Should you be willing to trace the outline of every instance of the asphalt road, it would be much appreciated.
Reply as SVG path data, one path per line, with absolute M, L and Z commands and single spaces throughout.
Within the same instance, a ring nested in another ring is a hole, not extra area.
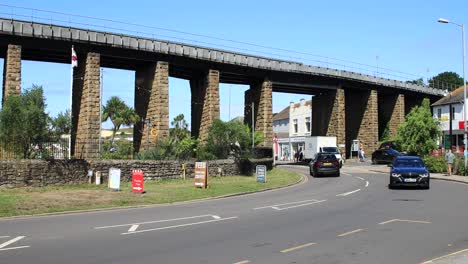
M 61 263 L 79 264 L 92 263 L 164 263 L 309 263 L 330 264 L 341 263 L 352 264 L 421 263 L 437 257 L 468 248 L 468 185 L 442 181 L 432 181 L 431 190 L 388 190 L 388 175 L 368 172 L 365 167 L 343 167 L 342 177 L 312 178 L 302 184 L 284 189 L 236 197 L 164 206 L 50 216 L 9 219 L 0 220 L 0 263 L 42 263 L 46 264 Z M 304 167 L 287 167 L 308 175 L 308 169 Z

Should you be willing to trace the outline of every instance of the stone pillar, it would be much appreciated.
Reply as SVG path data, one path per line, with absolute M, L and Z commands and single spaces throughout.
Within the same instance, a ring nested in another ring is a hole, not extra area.
M 346 144 L 346 123 L 347 125 L 345 110 L 345 91 L 341 87 L 333 91 L 332 91 L 318 95 L 312 96 L 312 136 L 333 136 L 337 137 L 337 142 L 338 146 Z M 341 152 L 345 154 L 350 150 L 347 148 L 340 147 Z
M 405 96 L 402 94 L 385 94 L 379 93 L 378 98 L 378 105 L 379 134 L 379 140 L 382 140 L 383 135 L 384 131 L 388 128 L 388 136 L 391 138 L 396 136 L 399 125 L 404 122 L 405 118 Z
M 366 91 L 352 90 L 348 90 L 346 96 L 346 135 L 347 149 L 350 149 L 351 145 L 353 139 L 359 139 L 364 149 L 366 158 L 370 158 L 370 154 L 378 147 L 379 134 L 378 121 L 378 104 L 377 91 L 375 90 Z
M 6 55 L 4 60 L 3 79 L 2 104 L 7 96 L 12 95 L 21 95 L 21 47 L 22 46 L 18 45 L 8 44 Z
M 202 76 L 190 80 L 191 94 L 191 131 L 193 136 L 199 139 L 201 143 L 206 142 L 209 130 L 215 120 L 220 118 L 220 109 L 219 86 L 219 71 L 215 70 L 210 70 Z
M 251 85 L 251 88 L 245 92 L 245 103 L 244 122 L 252 129 L 252 101 L 254 104 L 254 115 L 255 131 L 261 131 L 265 139 L 259 146 L 268 147 L 272 146 L 273 133 L 272 124 L 272 82 L 266 80 L 261 83 L 256 85 Z
M 78 67 L 74 68 L 73 79 L 74 77 L 72 97 L 72 156 L 79 159 L 96 159 L 100 157 L 99 146 L 100 135 L 99 135 L 101 123 L 100 116 L 100 54 L 89 52 L 87 54 L 78 54 L 79 60 Z
M 169 66 L 167 62 L 159 62 L 137 69 L 135 75 L 135 109 L 140 119 L 147 121 L 137 122 L 134 127 L 134 150 L 138 152 L 145 149 L 148 141 L 148 148 L 154 147 L 159 139 L 163 139 L 169 137 L 169 100 L 168 96 L 169 90 L 168 84 L 169 72 Z

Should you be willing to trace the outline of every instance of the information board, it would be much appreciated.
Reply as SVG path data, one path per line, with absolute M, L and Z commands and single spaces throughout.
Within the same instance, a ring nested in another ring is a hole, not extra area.
M 194 173 L 195 187 L 200 188 L 207 188 L 207 183 L 208 173 L 207 166 L 207 162 L 195 162 L 195 169 Z
M 264 165 L 257 165 L 256 168 L 256 178 L 257 182 L 261 182 L 266 183 L 267 179 L 267 167 Z
M 110 168 L 109 171 L 109 176 L 108 187 L 113 190 L 120 190 L 120 186 L 121 170 L 117 168 Z

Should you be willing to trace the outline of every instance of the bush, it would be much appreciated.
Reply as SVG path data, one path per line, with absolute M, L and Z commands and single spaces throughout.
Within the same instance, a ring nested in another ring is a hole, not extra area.
M 150 149 L 146 151 L 143 151 L 137 154 L 136 158 L 142 160 L 186 160 L 194 157 L 197 150 L 197 141 L 189 137 L 177 142 L 172 139 L 164 139 L 160 140 L 156 143 L 156 147 Z
M 111 141 L 107 141 L 103 143 L 101 155 L 102 160 L 103 159 L 132 159 L 133 151 L 133 144 L 132 142 L 125 139 L 120 139 L 122 140 L 115 140 L 113 145 Z
M 431 172 L 436 173 L 440 173 L 447 172 L 447 165 L 446 161 L 444 157 L 440 157 L 428 156 L 422 159 L 424 160 L 424 161 L 428 170 Z
M 457 175 L 467 176 L 467 172 L 464 165 L 464 159 L 463 155 L 455 154 L 455 161 L 453 167 L 453 173 Z

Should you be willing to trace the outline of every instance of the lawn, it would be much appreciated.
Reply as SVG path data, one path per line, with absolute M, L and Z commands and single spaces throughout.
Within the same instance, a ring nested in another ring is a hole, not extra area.
M 0 189 L 0 217 L 58 212 L 113 207 L 171 203 L 227 195 L 244 192 L 250 192 L 290 185 L 300 180 L 302 175 L 276 168 L 267 173 L 267 183 L 256 183 L 255 177 L 241 176 L 210 177 L 208 181 L 209 189 L 200 189 L 194 187 L 193 179 L 178 179 L 154 181 L 145 181 L 145 194 L 135 194 L 131 192 L 131 183 L 122 183 L 120 192 L 108 190 L 106 185 L 77 185 L 63 186 L 29 187 L 10 189 Z

